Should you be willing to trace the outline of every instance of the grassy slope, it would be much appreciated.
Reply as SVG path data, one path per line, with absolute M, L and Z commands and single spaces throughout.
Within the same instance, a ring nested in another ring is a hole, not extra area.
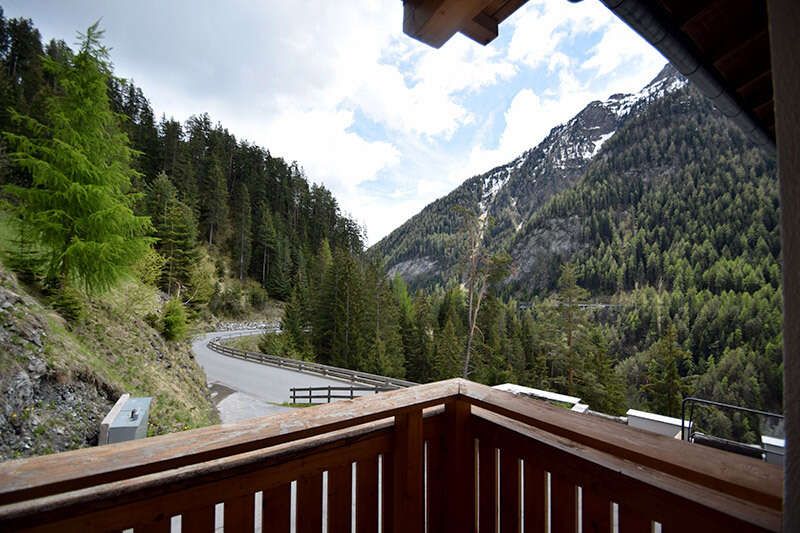
M 157 312 L 160 305 L 156 290 L 130 280 L 101 297 L 90 301 L 86 318 L 73 332 L 91 356 L 92 367 L 126 392 L 136 396 L 153 396 L 154 400 L 150 421 L 150 434 L 161 434 L 218 423 L 217 414 L 208 397 L 204 373 L 194 359 L 188 342 L 168 343 L 143 318 L 149 312 Z

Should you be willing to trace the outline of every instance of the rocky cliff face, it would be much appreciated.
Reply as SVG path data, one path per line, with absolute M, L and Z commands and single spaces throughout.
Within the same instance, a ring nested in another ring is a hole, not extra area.
M 385 259 L 390 275 L 401 274 L 413 287 L 444 280 L 453 274 L 458 254 L 456 233 L 460 230 L 454 220 L 453 207 L 458 205 L 487 216 L 493 222 L 487 226 L 485 237 L 488 247 L 496 249 L 507 247 L 541 206 L 556 194 L 575 185 L 605 144 L 620 129 L 654 102 L 684 87 L 687 82 L 668 64 L 658 76 L 637 94 L 614 94 L 606 100 L 591 102 L 579 113 L 566 123 L 555 127 L 539 145 L 527 151 L 511 162 L 469 179 L 450 194 L 434 202 L 374 246 L 371 251 Z M 551 244 L 555 246 L 569 246 L 569 229 L 565 227 L 557 231 L 565 238 Z
M 13 276 L 0 270 L 0 389 L 0 460 L 65 450 L 96 444 L 101 421 L 120 393 L 107 383 L 99 380 L 89 372 L 74 372 L 51 361 L 50 350 L 75 350 L 77 346 L 63 346 L 62 340 L 53 335 L 50 320 L 58 320 L 21 289 Z
M 159 298 L 155 290 L 132 280 L 99 297 L 86 299 L 85 317 L 77 323 L 68 324 L 56 313 L 43 305 L 11 274 L 0 265 L 0 460 L 62 451 L 96 445 L 101 421 L 122 393 L 153 397 L 148 434 L 154 435 L 184 430 L 218 422 L 218 416 L 210 400 L 204 373 L 192 356 L 188 342 L 166 342 L 144 318 L 147 313 L 158 312 Z

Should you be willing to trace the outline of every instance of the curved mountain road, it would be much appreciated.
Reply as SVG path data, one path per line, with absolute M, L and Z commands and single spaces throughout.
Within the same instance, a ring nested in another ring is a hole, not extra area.
M 223 423 L 273 414 L 291 409 L 278 404 L 289 401 L 289 389 L 293 387 L 336 386 L 349 385 L 349 382 L 303 373 L 242 360 L 217 353 L 207 347 L 207 343 L 214 338 L 239 336 L 244 333 L 260 334 L 263 330 L 214 331 L 196 338 L 192 343 L 192 350 L 198 362 L 204 369 Z

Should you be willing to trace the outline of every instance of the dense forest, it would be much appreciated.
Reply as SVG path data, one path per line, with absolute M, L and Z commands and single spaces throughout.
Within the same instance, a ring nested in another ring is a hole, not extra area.
M 618 415 L 631 406 L 679 416 L 681 398 L 689 393 L 751 407 L 780 410 L 782 378 L 778 211 L 774 161 L 754 147 L 688 86 L 647 101 L 618 128 L 596 157 L 552 178 L 547 194 L 530 203 L 532 211 L 494 235 L 491 218 L 467 208 L 448 212 L 447 249 L 456 267 L 446 279 L 410 290 L 401 276 L 388 277 L 381 253 L 365 253 L 362 229 L 341 211 L 329 190 L 310 183 L 299 166 L 235 136 L 204 113 L 182 122 L 155 115 L 141 88 L 115 77 L 98 28 L 90 28 L 75 51 L 59 40 L 45 44 L 29 19 L 0 19 L 0 128 L 3 132 L 3 219 L 17 235 L 3 260 L 68 316 L 80 321 L 80 292 L 101 292 L 127 274 L 160 287 L 166 302 L 160 324 L 166 338 L 185 335 L 185 319 L 210 314 L 235 317 L 260 308 L 269 297 L 286 302 L 282 332 L 262 338 L 264 351 L 424 382 L 462 375 L 491 385 L 507 381 L 578 395 L 594 409 Z M 753 441 L 759 431 L 754 422 L 713 415 L 707 422 L 716 433 Z
M 118 159 L 130 158 L 130 172 L 124 178 L 129 207 L 139 216 L 149 217 L 156 256 L 151 256 L 159 271 L 156 282 L 168 295 L 179 294 L 195 311 L 210 303 L 212 310 L 236 315 L 249 300 L 263 300 L 267 295 L 286 300 L 297 281 L 308 275 L 309 259 L 325 240 L 333 248 L 359 254 L 363 247 L 362 229 L 340 211 L 334 196 L 322 186 L 310 183 L 297 163 L 285 161 L 261 147 L 240 140 L 206 114 L 191 117 L 183 124 L 163 116 L 157 120 L 143 91 L 131 81 L 114 77 L 100 42 L 84 50 L 97 70 L 107 84 L 103 102 L 96 102 L 95 113 L 107 110 L 114 116 L 101 126 L 117 135 L 125 135 L 124 144 L 131 154 L 118 153 Z M 5 133 L 5 162 L 3 166 L 6 196 L 11 198 L 10 210 L 30 205 L 21 201 L 20 188 L 42 189 L 49 186 L 35 179 L 35 169 L 13 154 L 22 152 L 40 137 L 50 143 L 57 134 L 54 107 L 85 94 L 68 95 L 70 79 L 80 68 L 81 54 L 76 54 L 62 41 L 51 41 L 45 46 L 30 19 L 0 19 L 0 55 L 3 65 L 0 80 L 0 127 Z M 35 269 L 37 257 L 15 258 L 18 269 Z M 215 286 L 215 280 L 227 275 L 242 282 L 223 288 Z M 19 210 L 20 222 L 29 214 Z M 41 159 L 42 152 L 28 154 Z M 20 235 L 22 240 L 38 236 Z

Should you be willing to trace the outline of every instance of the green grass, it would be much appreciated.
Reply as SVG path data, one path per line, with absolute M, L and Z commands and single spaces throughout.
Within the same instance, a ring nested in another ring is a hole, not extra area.
M 262 335 L 260 333 L 255 335 L 243 336 L 224 340 L 223 344 L 232 348 L 252 352 L 260 352 L 258 345 L 260 339 Z
M 299 403 L 283 402 L 278 404 L 276 404 L 284 407 L 297 408 L 306 408 L 320 405 L 324 405 L 320 403 Z

